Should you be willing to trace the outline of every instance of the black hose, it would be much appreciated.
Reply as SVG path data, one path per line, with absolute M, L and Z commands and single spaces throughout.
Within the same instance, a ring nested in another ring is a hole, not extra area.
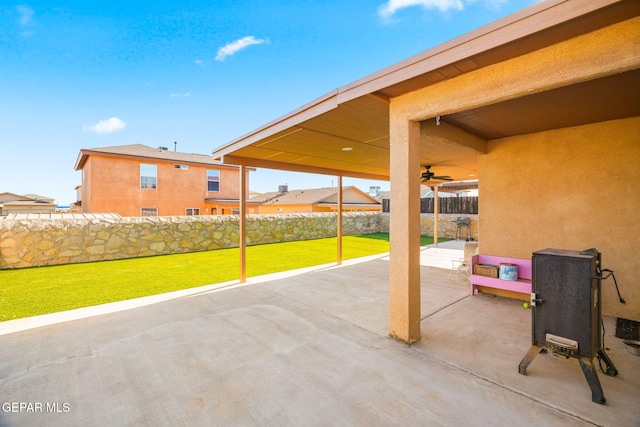
M 626 302 L 621 296 L 617 282 L 615 275 L 613 271 L 609 269 L 604 269 L 600 271 L 600 275 L 602 275 L 602 273 L 606 272 L 610 273 L 606 276 L 600 278 L 602 279 L 606 279 L 610 276 L 613 278 L 615 286 L 619 299 L 620 303 L 625 304 L 626 304 Z

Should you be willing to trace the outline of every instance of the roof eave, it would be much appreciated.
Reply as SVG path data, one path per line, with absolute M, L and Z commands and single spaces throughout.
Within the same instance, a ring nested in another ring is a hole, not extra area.
M 219 168 L 237 170 L 239 166 L 219 162 L 211 163 L 203 162 L 199 162 L 196 160 L 174 159 L 156 156 L 140 154 L 117 153 L 87 149 L 81 149 L 75 164 L 75 170 L 79 170 L 83 168 L 88 158 L 92 155 L 97 156 L 110 157 L 127 158 L 150 159 L 166 162 L 178 162 L 188 164 L 221 167 Z M 255 171 L 255 168 L 249 167 L 248 171 Z
M 476 55 L 519 40 L 596 11 L 618 3 L 623 4 L 625 0 L 547 0 L 535 4 L 463 35 L 334 90 L 319 98 L 263 126 L 212 151 L 212 155 L 226 163 L 226 158 L 235 160 L 233 153 L 256 142 L 264 140 L 286 130 L 296 131 L 293 127 L 336 108 L 341 104 L 363 96 L 376 96 L 387 98 L 384 94 L 387 89 L 462 61 L 468 61 Z M 397 88 L 396 96 L 416 90 L 410 86 Z M 526 19 L 527 25 L 521 25 Z
M 87 155 L 85 154 L 84 150 L 80 150 L 74 166 L 74 170 L 79 171 L 77 170 L 81 170 L 86 162 Z

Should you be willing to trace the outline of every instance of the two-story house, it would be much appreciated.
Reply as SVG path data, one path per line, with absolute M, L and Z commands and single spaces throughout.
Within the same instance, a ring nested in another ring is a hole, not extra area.
M 74 168 L 82 172 L 81 185 L 78 192 L 79 199 L 76 203 L 82 213 L 114 212 L 124 216 L 162 216 L 236 214 L 239 207 L 239 167 L 226 165 L 214 160 L 211 156 L 170 151 L 165 147 L 154 148 L 140 144 L 81 149 Z M 247 211 L 254 212 L 250 204 Z

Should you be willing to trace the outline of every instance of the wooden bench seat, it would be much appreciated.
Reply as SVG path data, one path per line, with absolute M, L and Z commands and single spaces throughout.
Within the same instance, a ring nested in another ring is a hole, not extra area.
M 531 285 L 532 271 L 530 259 L 511 258 L 478 254 L 472 256 L 470 274 L 471 293 L 473 296 L 479 286 L 494 288 L 526 294 L 530 294 L 532 289 Z M 518 281 L 506 280 L 474 274 L 474 266 L 477 264 L 486 264 L 498 266 L 502 263 L 506 263 L 518 265 Z

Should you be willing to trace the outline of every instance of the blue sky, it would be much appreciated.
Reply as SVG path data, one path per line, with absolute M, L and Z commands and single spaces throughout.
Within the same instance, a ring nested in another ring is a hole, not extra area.
M 265 124 L 330 91 L 537 2 L 539 0 L 398 0 L 238 1 L 210 0 L 105 2 L 54 0 L 0 4 L 0 158 L 2 165 L 0 192 L 34 193 L 52 197 L 63 206 L 75 200 L 74 187 L 80 184 L 80 173 L 72 169 L 80 149 L 138 143 L 156 147 L 177 144 L 178 151 L 205 154 Z M 250 176 L 251 191 L 273 191 L 286 182 L 291 190 L 335 185 L 336 177 L 260 170 Z M 356 185 L 365 191 L 373 184 L 388 190 L 388 183 L 346 179 L 344 185 Z

